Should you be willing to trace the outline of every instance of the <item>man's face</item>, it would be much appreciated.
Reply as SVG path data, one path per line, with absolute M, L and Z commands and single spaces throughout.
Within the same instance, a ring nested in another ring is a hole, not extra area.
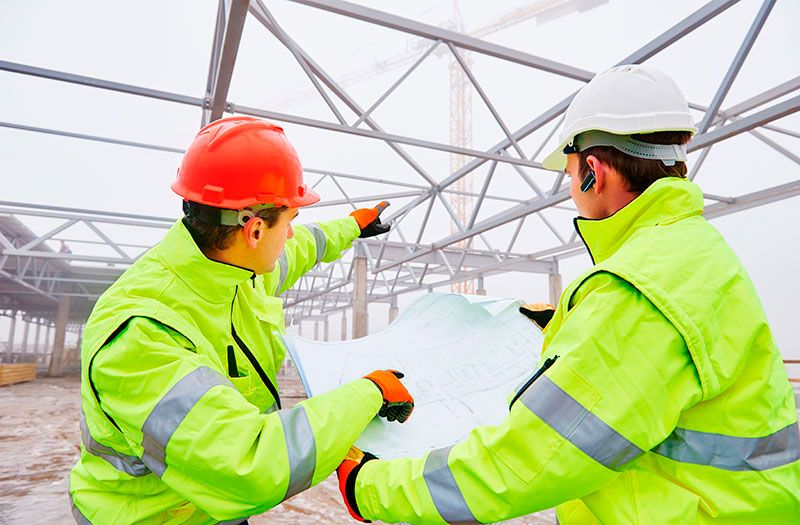
M 256 260 L 253 269 L 257 274 L 262 274 L 271 272 L 275 267 L 276 262 L 282 252 L 287 239 L 292 238 L 294 234 L 292 225 L 292 221 L 298 216 L 299 212 L 297 208 L 288 208 L 279 215 L 278 221 L 273 227 L 269 227 L 264 221 L 260 229 L 261 233 L 256 246 Z

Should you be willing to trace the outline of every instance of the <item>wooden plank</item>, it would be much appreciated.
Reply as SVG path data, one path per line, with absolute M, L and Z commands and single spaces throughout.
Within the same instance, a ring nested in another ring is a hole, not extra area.
M 17 363 L 13 364 L 0 364 L 0 386 L 8 385 L 16 383 L 35 380 L 36 376 L 37 363 Z

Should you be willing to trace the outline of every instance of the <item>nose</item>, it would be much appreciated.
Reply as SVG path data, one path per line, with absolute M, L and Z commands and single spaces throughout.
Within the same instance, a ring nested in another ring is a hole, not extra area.
M 293 238 L 294 234 L 294 231 L 292 226 L 291 223 L 288 227 L 288 233 L 287 238 L 289 239 Z

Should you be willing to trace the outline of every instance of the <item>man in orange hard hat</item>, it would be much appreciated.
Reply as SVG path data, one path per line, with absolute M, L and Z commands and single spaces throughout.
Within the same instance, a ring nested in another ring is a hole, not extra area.
M 78 523 L 158 523 L 183 524 L 242 523 L 329 476 L 376 413 L 403 423 L 414 406 L 396 371 L 380 370 L 286 410 L 282 408 L 275 377 L 284 358 L 282 301 L 278 296 L 318 263 L 334 261 L 356 239 L 387 232 L 375 208 L 357 210 L 347 218 L 292 228 L 299 208 L 313 204 L 321 198 L 304 184 L 299 158 L 280 128 L 261 119 L 231 116 L 202 128 L 186 153 L 172 189 L 183 198 L 184 217 L 175 223 L 163 240 L 132 265 L 99 299 L 86 325 L 82 348 L 81 456 L 69 477 L 73 514 Z

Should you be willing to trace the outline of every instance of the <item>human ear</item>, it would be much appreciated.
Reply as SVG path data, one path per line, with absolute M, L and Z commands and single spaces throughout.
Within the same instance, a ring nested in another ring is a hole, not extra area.
M 264 223 L 262 219 L 256 216 L 247 221 L 247 222 L 243 227 L 243 234 L 248 247 L 255 248 L 258 241 L 261 235 L 261 228 Z
M 586 160 L 590 170 L 594 173 L 595 182 L 593 187 L 596 194 L 601 194 L 605 187 L 607 172 L 605 164 L 603 163 L 593 155 L 589 155 Z

